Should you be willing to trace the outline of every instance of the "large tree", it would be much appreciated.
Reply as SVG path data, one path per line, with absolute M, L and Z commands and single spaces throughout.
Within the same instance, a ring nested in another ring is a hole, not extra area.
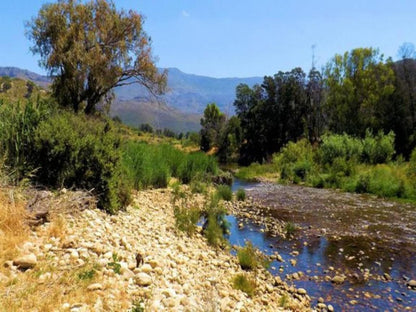
M 329 129 L 335 132 L 340 133 L 345 132 L 352 135 L 364 136 L 367 128 L 377 131 L 383 127 L 383 119 L 385 115 L 389 113 L 388 98 L 394 91 L 394 73 L 391 65 L 391 61 L 384 62 L 383 56 L 377 49 L 369 48 L 358 48 L 340 55 L 336 55 L 327 65 L 325 71 L 326 79 L 325 81 L 328 93 L 326 110 L 329 116 Z
M 92 0 L 88 2 L 76 0 L 60 0 L 56 3 L 46 4 L 42 7 L 37 16 L 27 23 L 28 36 L 34 43 L 32 52 L 41 56 L 40 65 L 46 69 L 53 78 L 52 91 L 59 103 L 64 106 L 71 107 L 76 111 L 83 110 L 88 114 L 94 113 L 98 103 L 110 103 L 112 98 L 112 88 L 134 83 L 139 83 L 145 86 L 154 94 L 162 93 L 166 86 L 166 74 L 158 72 L 151 53 L 150 39 L 143 29 L 143 16 L 133 11 L 118 11 L 112 1 L 100 0 Z
M 204 111 L 204 115 L 200 122 L 202 128 L 200 132 L 201 136 L 201 140 L 200 147 L 202 151 L 209 151 L 213 147 L 219 147 L 220 138 L 226 119 L 225 114 L 221 113 L 218 107 L 215 103 L 210 103 L 212 104 L 208 104 Z

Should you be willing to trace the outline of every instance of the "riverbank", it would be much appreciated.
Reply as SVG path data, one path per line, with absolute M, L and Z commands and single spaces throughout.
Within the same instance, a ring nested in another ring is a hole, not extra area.
M 28 239 L 19 246 L 17 254 L 0 269 L 0 308 L 9 311 L 125 311 L 151 311 L 282 311 L 290 309 L 300 311 L 309 311 L 309 299 L 304 290 L 290 287 L 280 279 L 263 270 L 259 270 L 249 273 L 242 270 L 234 257 L 228 251 L 212 249 L 199 232 L 191 238 L 177 232 L 171 205 L 171 195 L 168 189 L 139 192 L 134 195 L 134 203 L 124 212 L 111 216 L 96 209 L 83 210 L 74 215 L 66 214 L 55 218 L 31 231 Z M 233 289 L 231 281 L 236 274 L 248 274 L 256 283 L 256 291 L 253 297 L 247 296 L 244 292 Z

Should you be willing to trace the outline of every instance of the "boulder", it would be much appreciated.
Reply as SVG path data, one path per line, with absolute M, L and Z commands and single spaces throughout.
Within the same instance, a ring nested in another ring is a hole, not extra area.
M 29 269 L 34 267 L 37 263 L 37 259 L 35 255 L 33 254 L 29 254 L 17 258 L 13 261 L 13 265 L 14 265 L 21 269 Z

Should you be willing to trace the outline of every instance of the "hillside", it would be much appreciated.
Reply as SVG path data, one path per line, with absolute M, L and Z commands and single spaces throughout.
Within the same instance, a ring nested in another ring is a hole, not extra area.
M 133 126 L 137 126 L 142 123 L 148 123 L 157 128 L 168 128 L 178 132 L 194 131 L 200 129 L 199 121 L 202 113 L 208 103 L 215 102 L 224 113 L 233 114 L 233 103 L 235 95 L 235 89 L 238 84 L 245 83 L 251 86 L 262 81 L 262 77 L 242 78 L 215 78 L 184 73 L 178 69 L 174 68 L 168 68 L 168 92 L 157 101 L 153 97 L 149 95 L 146 89 L 137 84 L 120 87 L 115 89 L 116 98 L 111 108 L 111 116 L 118 116 L 127 124 Z M 51 83 L 49 78 L 26 70 L 14 67 L 0 67 L 0 76 L 7 76 L 13 78 L 18 78 L 35 82 L 36 84 L 45 88 Z

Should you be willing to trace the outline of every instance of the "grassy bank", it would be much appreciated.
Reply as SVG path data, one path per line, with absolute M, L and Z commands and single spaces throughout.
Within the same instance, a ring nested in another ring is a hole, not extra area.
M 416 152 L 414 151 L 409 161 L 405 161 L 399 156 L 393 161 L 395 155 L 394 146 L 394 137 L 392 133 L 387 134 L 379 133 L 375 135 L 368 132 L 365 138 L 361 139 L 345 135 L 325 135 L 322 139 L 322 143 L 318 146 L 311 146 L 307 140 L 301 140 L 295 143 L 291 142 L 278 153 L 274 154 L 271 163 L 262 165 L 256 164 L 239 169 L 236 175 L 239 179 L 250 180 L 260 180 L 270 177 L 275 177 L 274 181 L 281 183 L 290 183 L 322 188 L 335 188 L 350 192 L 374 194 L 383 197 L 416 200 Z

